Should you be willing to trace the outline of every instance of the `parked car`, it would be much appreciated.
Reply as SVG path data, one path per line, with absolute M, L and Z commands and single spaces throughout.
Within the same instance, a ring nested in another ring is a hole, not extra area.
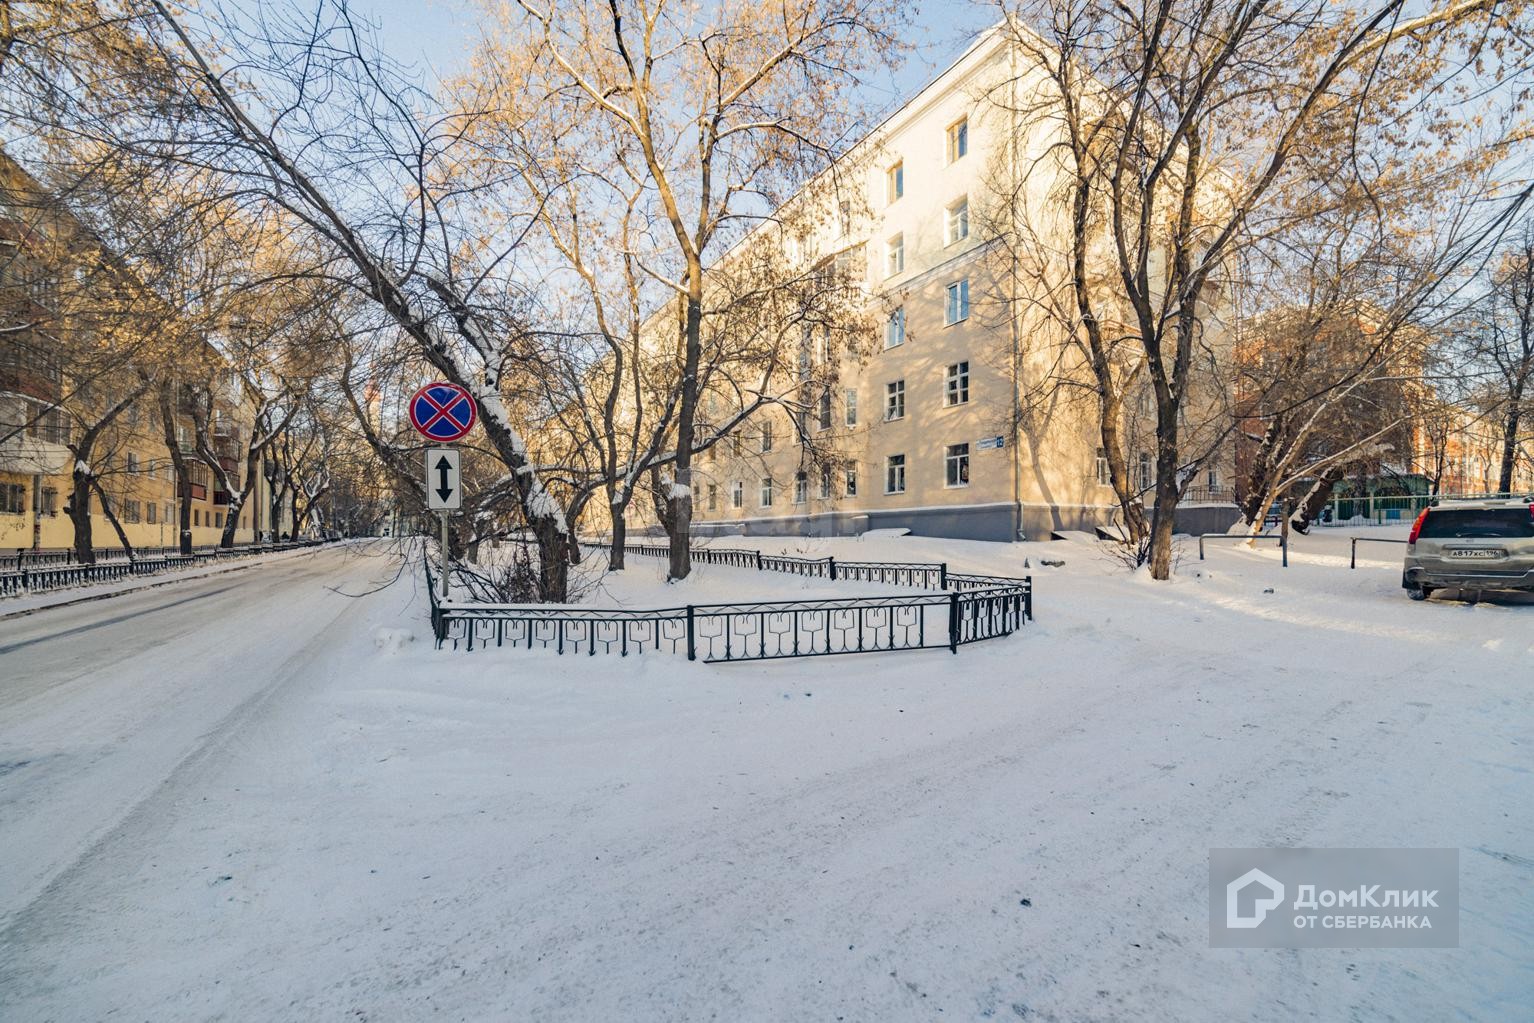
M 1534 590 L 1534 497 L 1511 500 L 1499 499 L 1450 502 L 1424 510 L 1414 522 L 1408 541 L 1402 584 L 1411 600 L 1424 600 L 1436 590 L 1447 588 L 1477 590 L 1489 589 Z

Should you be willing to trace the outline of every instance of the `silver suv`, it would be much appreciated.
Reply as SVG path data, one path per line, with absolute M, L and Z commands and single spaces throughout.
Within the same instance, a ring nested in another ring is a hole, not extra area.
M 1438 589 L 1451 588 L 1463 590 L 1506 589 L 1534 590 L 1534 497 L 1510 500 L 1500 499 L 1449 502 L 1423 511 L 1412 527 L 1406 553 L 1402 584 L 1413 601 L 1425 599 Z

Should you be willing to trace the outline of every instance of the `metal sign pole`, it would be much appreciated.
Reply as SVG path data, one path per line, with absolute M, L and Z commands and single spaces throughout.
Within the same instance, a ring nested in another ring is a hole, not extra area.
M 441 572 L 442 576 L 441 591 L 441 597 L 444 601 L 449 597 L 449 558 L 448 511 L 440 511 L 441 541 Z

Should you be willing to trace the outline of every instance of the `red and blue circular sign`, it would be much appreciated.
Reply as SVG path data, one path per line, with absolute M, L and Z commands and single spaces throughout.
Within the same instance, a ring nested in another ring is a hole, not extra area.
M 469 433 L 477 422 L 477 410 L 474 400 L 464 388 L 452 383 L 437 381 L 424 386 L 414 393 L 409 403 L 408 410 L 410 421 L 417 431 L 431 440 L 442 442 L 456 441 Z

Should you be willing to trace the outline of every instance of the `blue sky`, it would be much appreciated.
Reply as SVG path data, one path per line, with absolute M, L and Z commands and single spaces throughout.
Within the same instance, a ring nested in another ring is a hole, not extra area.
M 353 13 L 377 25 L 381 46 L 400 62 L 417 65 L 427 78 L 450 76 L 461 68 L 475 32 L 475 7 L 460 0 L 352 0 Z M 916 45 L 903 67 L 880 80 L 867 83 L 872 105 L 880 110 L 892 107 L 897 100 L 911 96 L 961 52 L 976 32 L 998 19 L 994 4 L 949 0 L 919 4 L 904 35 Z

